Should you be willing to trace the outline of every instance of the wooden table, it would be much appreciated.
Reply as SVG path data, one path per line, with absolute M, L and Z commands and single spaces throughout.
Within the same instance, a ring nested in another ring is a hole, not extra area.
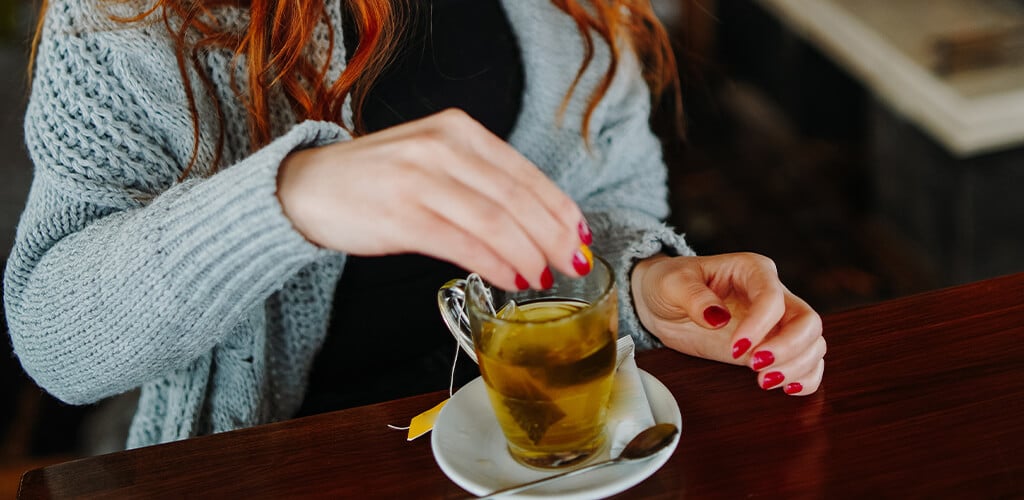
M 646 352 L 637 357 L 639 366 L 661 379 L 677 398 L 683 417 L 682 438 L 672 458 L 654 475 L 620 496 L 631 498 L 781 497 L 785 498 L 888 497 L 1010 498 L 1024 496 L 1024 273 L 890 301 L 825 317 L 828 368 L 822 389 L 803 399 L 758 390 L 748 369 L 692 359 L 665 349 Z M 449 480 L 434 463 L 428 437 L 407 443 L 404 433 L 386 428 L 387 423 L 400 424 L 444 398 L 444 391 L 375 405 L 157 446 L 84 459 L 28 471 L 22 478 L 21 498 L 110 496 L 115 497 L 329 497 L 462 498 L 468 494 Z

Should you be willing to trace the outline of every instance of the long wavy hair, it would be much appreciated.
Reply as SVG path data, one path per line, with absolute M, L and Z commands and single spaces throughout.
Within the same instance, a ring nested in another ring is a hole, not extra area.
M 243 59 L 247 76 L 245 88 L 234 85 L 234 93 L 247 109 L 249 134 L 254 150 L 272 141 L 271 96 L 278 88 L 287 97 L 299 120 L 312 119 L 342 123 L 342 107 L 347 96 L 352 98 L 354 135 L 365 134 L 362 116 L 363 105 L 372 86 L 392 60 L 402 41 L 401 36 L 409 7 L 406 0 L 342 0 L 353 19 L 358 38 L 355 50 L 342 73 L 335 80 L 328 77 L 328 61 L 315 62 L 308 57 L 317 27 L 326 24 L 330 54 L 336 38 L 329 22 L 325 0 L 155 0 L 151 7 L 135 16 L 117 19 L 122 22 L 137 22 L 158 15 L 172 36 L 178 67 L 184 84 L 193 123 L 193 152 L 182 179 L 191 171 L 198 156 L 200 121 L 196 99 L 197 86 L 212 95 L 212 82 L 201 69 L 200 55 L 212 48 L 230 49 L 235 55 L 235 63 Z M 674 96 L 677 117 L 681 107 L 678 76 L 669 37 L 653 12 L 649 0 L 589 0 L 589 8 L 582 5 L 580 0 L 550 0 L 554 5 L 572 17 L 583 36 L 585 57 L 558 111 L 559 119 L 594 56 L 596 36 L 610 48 L 611 58 L 599 85 L 591 92 L 582 124 L 582 135 L 588 137 L 591 114 L 610 86 L 623 50 L 633 49 L 642 63 L 643 75 L 656 99 L 669 92 Z M 231 30 L 219 25 L 212 11 L 221 7 L 247 7 L 251 18 L 243 30 Z M 224 114 L 217 105 L 219 132 L 213 169 L 219 164 L 224 142 L 223 131 Z M 32 47 L 34 61 L 48 1 L 42 3 Z M 190 67 L 199 75 L 200 82 L 192 81 Z

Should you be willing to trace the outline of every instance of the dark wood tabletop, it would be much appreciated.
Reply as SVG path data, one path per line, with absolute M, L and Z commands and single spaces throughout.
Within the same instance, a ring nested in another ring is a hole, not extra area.
M 828 348 L 826 377 L 820 391 L 808 397 L 787 397 L 779 391 L 759 391 L 749 369 L 694 359 L 664 348 L 639 354 L 637 364 L 663 382 L 677 399 L 683 417 L 682 437 L 671 459 L 655 474 L 619 496 L 626 498 L 761 498 L 878 497 L 1007 498 L 1024 496 L 1024 274 L 1018 274 L 889 301 L 824 317 Z M 408 443 L 403 432 L 390 429 L 385 424 L 402 424 L 446 397 L 445 391 L 162 445 L 88 458 L 29 471 L 22 477 L 21 498 L 80 497 L 309 497 L 463 498 L 469 495 L 445 476 L 432 457 L 429 435 Z

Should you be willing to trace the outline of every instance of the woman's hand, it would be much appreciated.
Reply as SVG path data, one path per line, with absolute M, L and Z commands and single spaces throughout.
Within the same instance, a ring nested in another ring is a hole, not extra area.
M 547 288 L 551 279 L 548 263 L 569 276 L 589 273 L 590 265 L 580 247 L 590 243 L 590 234 L 579 207 L 537 168 L 513 148 L 461 111 L 450 110 L 346 142 L 294 152 L 283 161 L 278 174 L 278 196 L 284 211 L 298 231 L 316 245 L 358 255 L 380 255 L 416 252 L 451 262 L 478 273 L 489 282 L 506 289 Z
M 637 312 L 642 324 L 667 346 L 684 353 L 704 358 L 750 366 L 757 374 L 758 385 L 766 389 L 782 388 L 789 395 L 806 395 L 816 391 L 823 377 L 826 348 L 820 317 L 809 305 L 789 291 L 779 280 L 774 262 L 763 256 L 750 253 L 739 253 L 700 257 L 671 257 L 660 255 L 641 261 L 632 272 L 631 286 Z

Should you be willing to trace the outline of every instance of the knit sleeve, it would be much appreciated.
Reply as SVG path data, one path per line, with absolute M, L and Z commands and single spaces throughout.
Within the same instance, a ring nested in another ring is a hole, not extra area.
M 634 58 L 624 53 L 615 81 L 595 115 L 594 123 L 600 126 L 592 138 L 596 151 L 592 152 L 596 162 L 588 172 L 590 189 L 578 201 L 595 235 L 594 251 L 608 259 L 615 269 L 619 286 L 620 312 L 620 333 L 630 332 L 641 349 L 660 345 L 657 339 L 642 327 L 634 309 L 630 285 L 630 274 L 638 261 L 661 252 L 673 255 L 694 255 L 682 236 L 664 223 L 669 211 L 666 167 L 663 161 L 661 144 L 649 127 L 650 95 Z
M 88 18 L 74 1 L 51 1 L 25 121 L 26 143 L 35 167 L 34 179 L 4 278 L 4 297 L 13 347 L 25 370 L 39 385 L 67 403 L 82 404 L 123 392 L 188 364 L 212 348 L 246 312 L 258 307 L 292 275 L 328 252 L 304 240 L 283 213 L 276 196 L 276 173 L 281 160 L 293 150 L 344 139 L 347 134 L 333 123 L 305 122 L 254 154 L 208 178 L 176 182 L 186 162 L 193 127 L 174 62 L 127 29 L 90 30 L 80 27 Z

